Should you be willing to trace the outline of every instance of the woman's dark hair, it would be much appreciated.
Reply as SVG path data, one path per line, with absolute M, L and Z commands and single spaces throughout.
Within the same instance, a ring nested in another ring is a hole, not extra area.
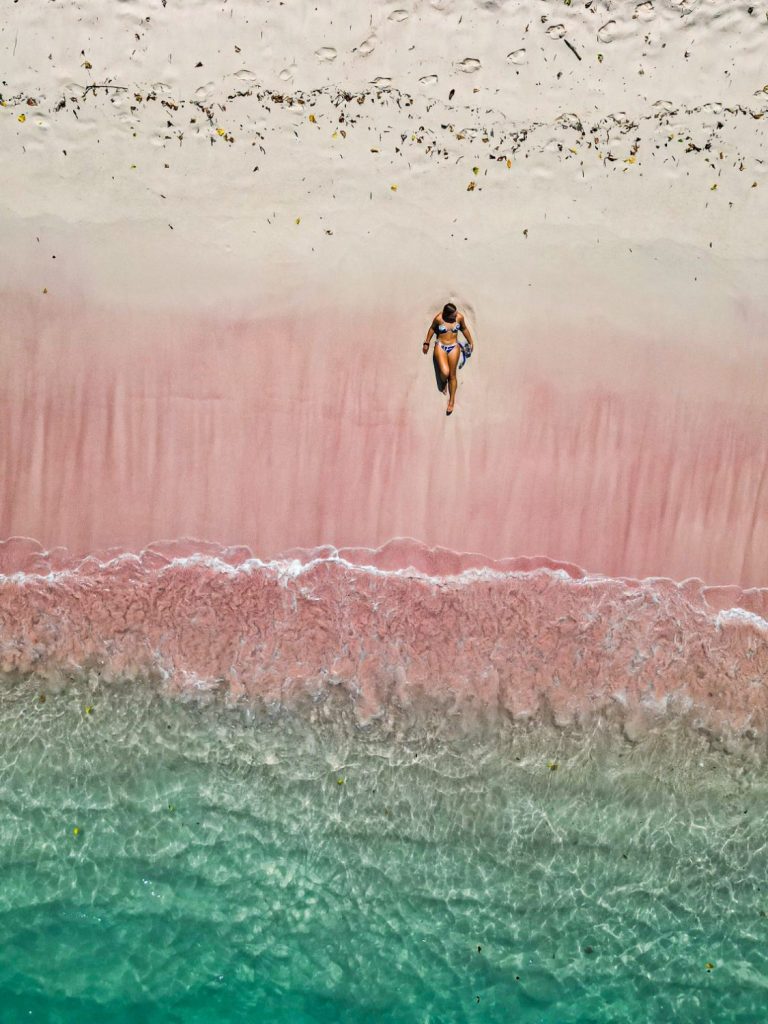
M 449 321 L 453 319 L 457 311 L 457 307 L 452 303 L 447 303 L 443 308 L 442 314 L 443 318 Z

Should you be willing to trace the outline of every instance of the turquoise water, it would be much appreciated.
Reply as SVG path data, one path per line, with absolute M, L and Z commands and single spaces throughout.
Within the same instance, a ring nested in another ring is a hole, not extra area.
M 768 999 L 768 804 L 764 773 L 754 753 L 728 756 L 679 726 L 631 747 L 604 725 L 577 735 L 536 727 L 466 725 L 440 714 L 362 730 L 339 708 L 313 708 L 272 718 L 252 710 L 161 699 L 134 682 L 111 692 L 76 683 L 56 694 L 9 683 L 0 702 L 1 898 L 0 999 L 2 1024 L 15 1021 L 278 1022 L 579 1022 L 764 1022 Z

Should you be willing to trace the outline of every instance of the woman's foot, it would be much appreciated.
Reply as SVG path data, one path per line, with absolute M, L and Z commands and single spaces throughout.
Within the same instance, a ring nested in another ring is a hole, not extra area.
M 449 402 L 449 403 L 446 410 L 446 415 L 449 416 L 453 413 L 454 407 L 454 406 L 453 402 Z

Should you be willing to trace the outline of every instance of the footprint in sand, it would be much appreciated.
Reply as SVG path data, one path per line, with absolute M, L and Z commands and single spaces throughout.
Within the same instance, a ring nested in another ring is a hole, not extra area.
M 550 27 L 546 30 L 546 34 L 551 38 L 556 39 L 560 39 L 564 37 L 566 33 L 566 27 L 562 24 L 557 24 Z
M 465 73 L 476 73 L 481 67 L 481 61 L 475 58 L 466 58 L 457 64 L 457 69 Z
M 391 87 L 391 78 L 385 77 L 377 77 L 370 83 L 380 89 L 386 89 Z
M 636 5 L 635 12 L 632 19 L 641 18 L 649 21 L 654 15 L 654 9 L 653 4 L 650 0 L 646 0 L 647 1 Z
M 292 81 L 295 75 L 297 69 L 296 65 L 291 65 L 291 66 L 282 70 L 279 75 L 280 80 L 284 82 L 288 82 Z
M 372 35 L 362 42 L 353 52 L 356 52 L 365 57 L 372 53 L 376 46 L 377 41 L 376 37 Z
M 428 75 L 419 79 L 420 84 L 424 86 L 432 86 L 438 83 L 438 75 Z
M 597 38 L 600 43 L 610 43 L 615 37 L 616 22 L 612 20 L 600 27 L 597 33 Z
M 511 63 L 517 65 L 524 65 L 527 61 L 527 54 L 525 48 L 520 48 L 508 54 L 506 59 Z
M 337 57 L 337 51 L 331 47 L 323 47 L 316 51 L 315 50 L 315 55 L 319 61 L 327 63 L 335 61 Z
M 248 85 L 256 85 L 258 81 L 257 75 L 251 71 L 246 69 L 244 69 L 234 73 L 234 77 L 240 81 Z
M 409 16 L 408 12 L 402 9 L 397 9 L 390 13 L 389 20 L 397 22 L 401 22 L 407 19 Z
M 581 120 L 577 114 L 570 112 L 566 112 L 558 117 L 555 122 L 557 124 L 564 128 L 582 131 L 582 125 Z

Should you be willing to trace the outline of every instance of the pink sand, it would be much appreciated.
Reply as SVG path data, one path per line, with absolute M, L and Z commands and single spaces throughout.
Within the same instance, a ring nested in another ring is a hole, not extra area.
M 343 320 L 331 307 L 306 317 L 241 319 L 132 311 L 70 299 L 10 292 L 0 300 L 0 320 L 5 324 L 0 415 L 3 492 L 0 507 L 0 537 L 27 536 L 77 556 L 112 547 L 137 551 L 162 538 L 188 537 L 227 545 L 245 545 L 261 557 L 321 545 L 377 547 L 398 536 L 446 549 L 479 551 L 491 558 L 538 555 L 612 576 L 701 578 L 712 584 L 760 585 L 768 580 L 768 411 L 762 402 L 765 356 L 745 354 L 736 362 L 677 343 L 672 361 L 662 338 L 625 347 L 626 366 L 606 380 L 605 362 L 621 359 L 622 340 L 597 334 L 541 339 L 540 349 L 566 347 L 559 374 L 530 359 L 515 363 L 493 330 L 493 346 L 479 333 L 477 354 L 461 376 L 456 412 L 449 420 L 420 345 L 423 324 L 400 323 L 388 312 L 384 352 L 378 314 L 370 309 Z

